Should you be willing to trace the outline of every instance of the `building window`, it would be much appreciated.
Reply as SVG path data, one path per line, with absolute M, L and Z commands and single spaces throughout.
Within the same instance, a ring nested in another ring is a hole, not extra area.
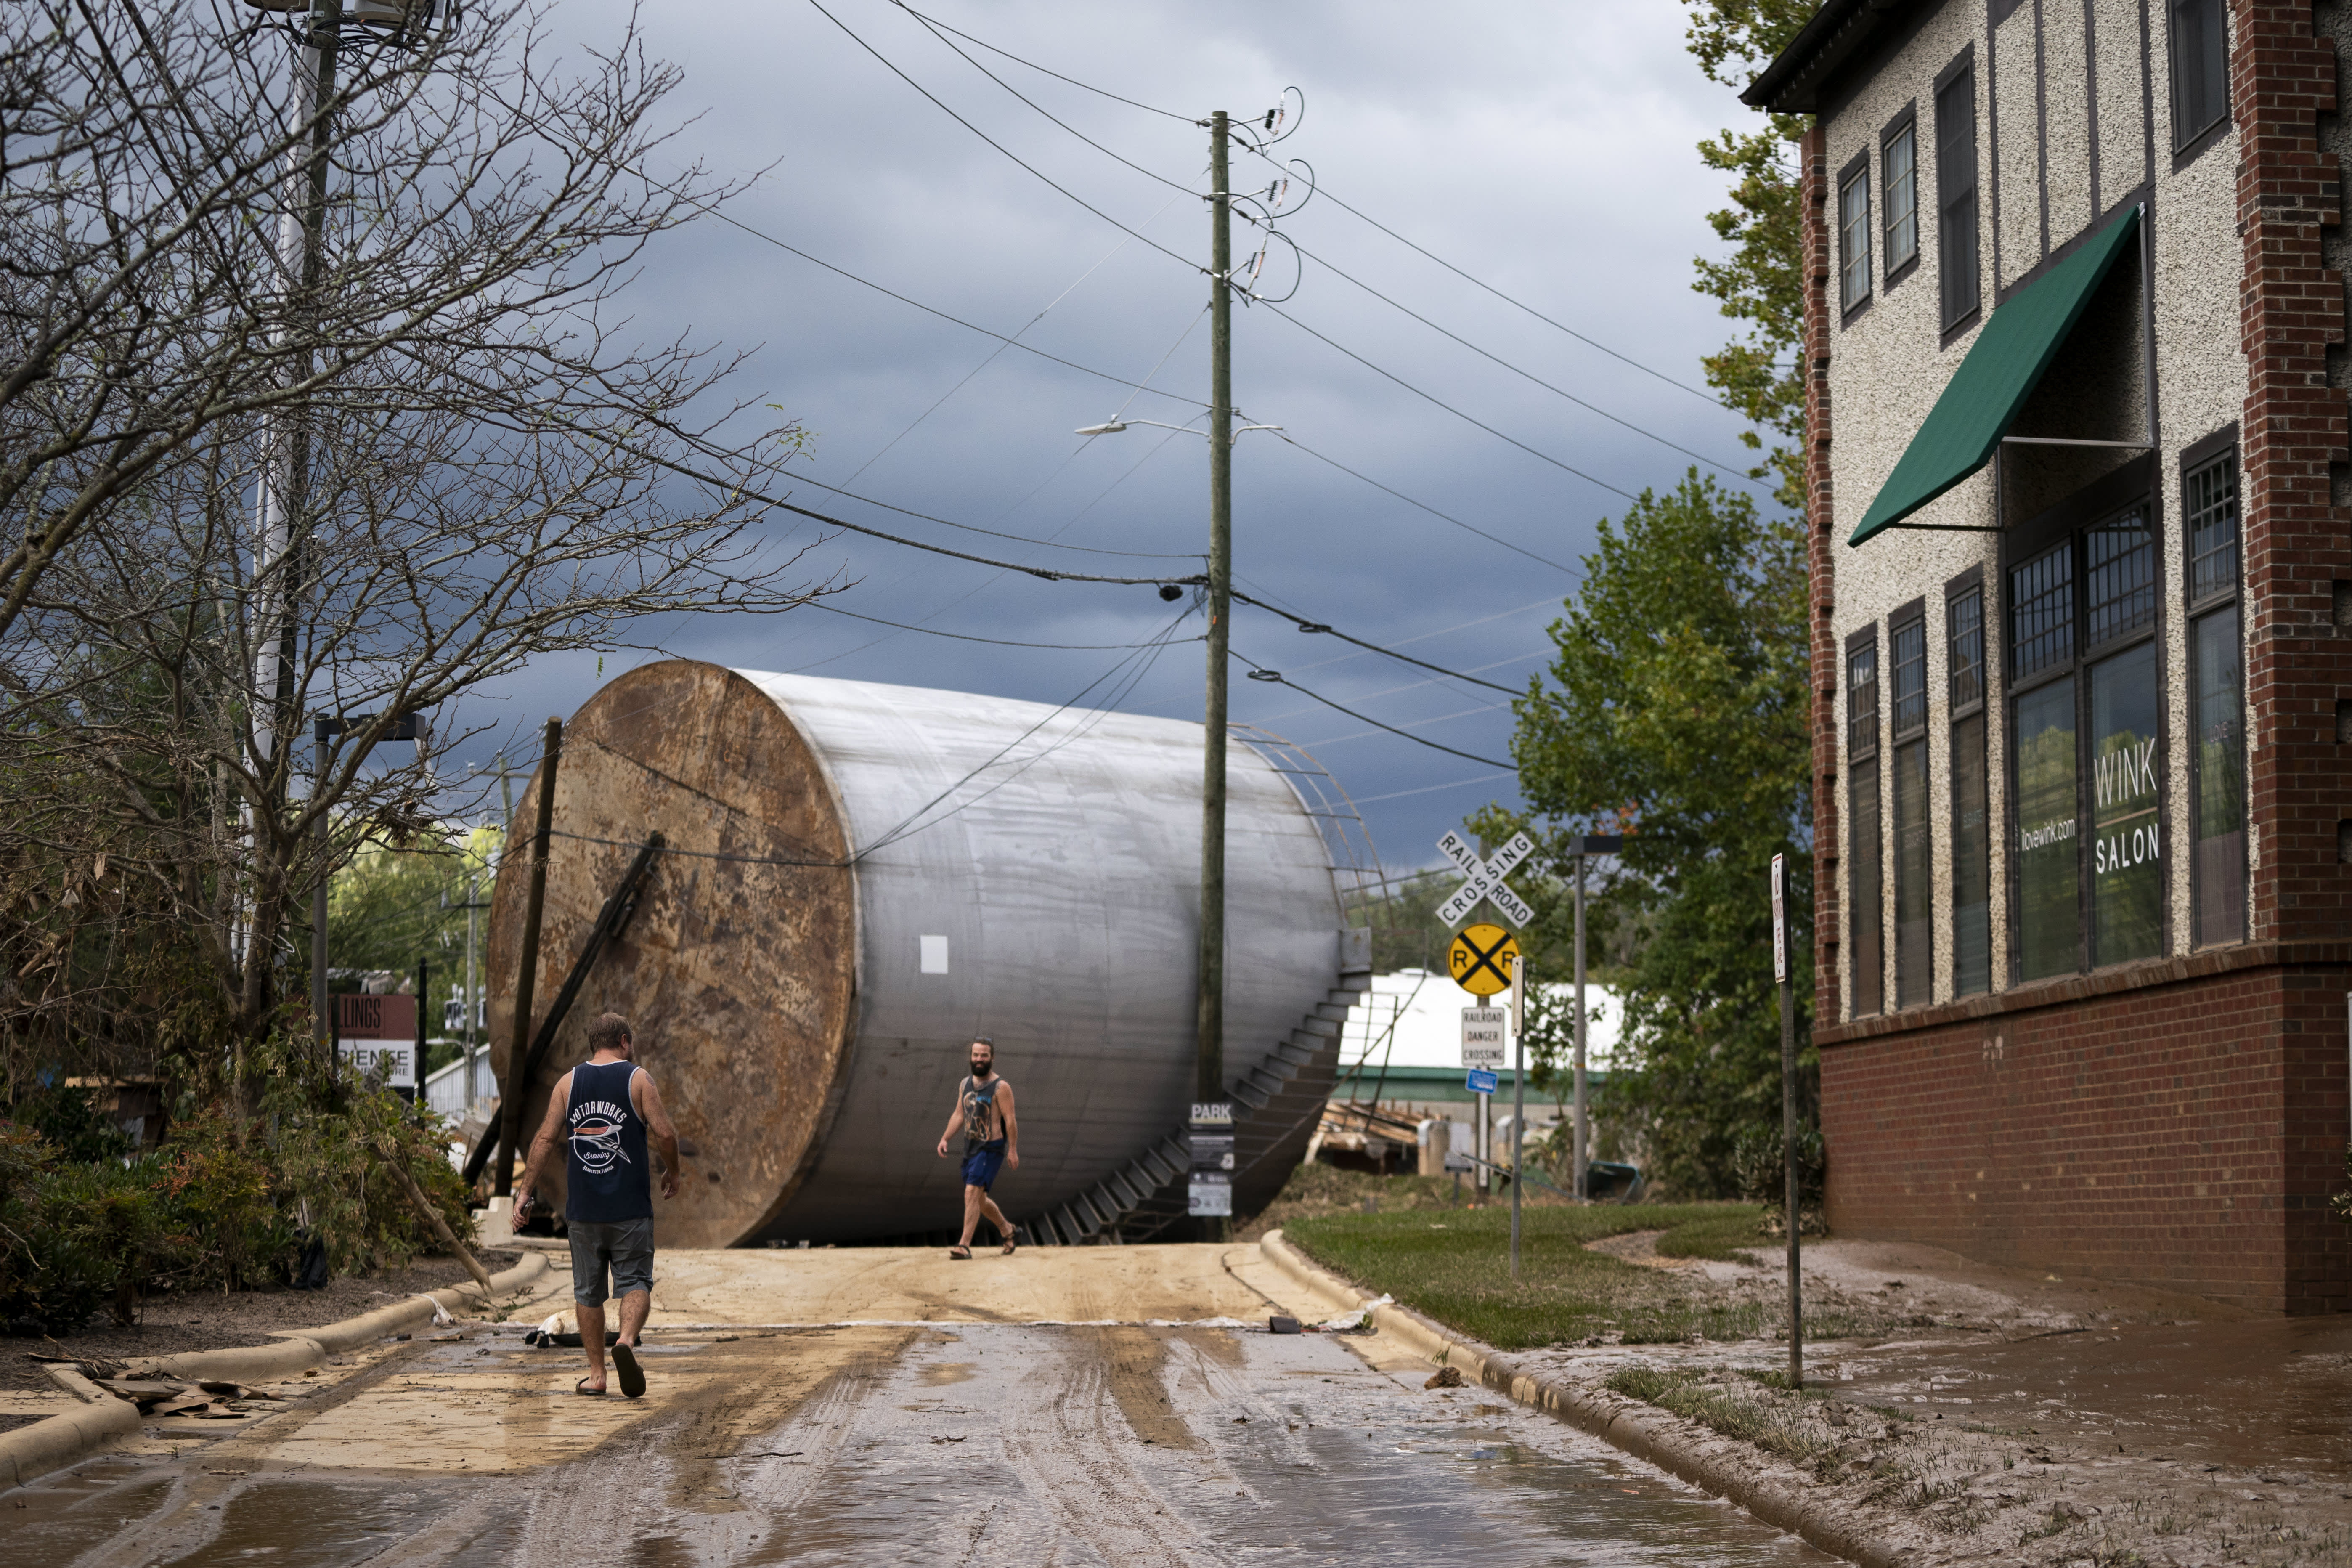
M 1990 820 L 1984 710 L 1985 683 L 1982 591 L 1972 587 L 1950 598 L 1947 605 L 1948 696 L 1952 713 L 1951 762 L 1953 951 L 1953 994 L 1965 995 L 1986 992 L 1990 986 Z
M 1935 102 L 1938 203 L 1938 262 L 1941 324 L 1948 332 L 1977 311 L 1979 303 L 1976 121 L 1972 66 L 1966 56 L 1937 87 Z
M 1922 1005 L 1931 1000 L 1933 882 L 1926 695 L 1926 623 L 1922 617 L 1894 626 L 1890 635 L 1892 784 L 1896 1006 Z
M 1877 650 L 1873 634 L 1864 634 L 1865 640 L 1849 649 L 1848 741 L 1850 767 L 1849 852 L 1849 960 L 1852 977 L 1852 1016 L 1862 1016 L 1884 1011 L 1884 967 L 1879 782 Z
M 1840 185 L 1840 286 L 1842 312 L 1850 313 L 1868 300 L 1871 289 L 1869 175 L 1866 153 L 1847 174 Z
M 2019 977 L 2029 981 L 2158 954 L 2163 938 L 2161 683 L 2155 627 L 2157 553 L 2144 507 L 2134 506 L 2085 530 L 2010 571 L 2011 674 L 2022 689 L 2012 700 L 2017 861 L 2015 934 Z
M 2195 826 L 2192 867 L 2194 942 L 2200 945 L 2242 942 L 2246 934 L 2245 763 L 2242 725 L 2242 658 L 2238 594 L 2238 503 L 2234 452 L 2228 451 L 2190 469 L 2184 480 L 2183 511 L 2189 561 L 2192 728 L 2197 741 L 2192 757 L 2191 811 Z
M 2189 148 L 2200 137 L 2227 118 L 2229 107 L 2223 0 L 2170 0 L 2171 95 L 2173 149 L 2177 153 Z
M 1903 124 L 1885 141 L 1882 153 L 1885 220 L 1885 268 L 1890 283 L 1918 258 L 1916 126 L 1907 111 Z

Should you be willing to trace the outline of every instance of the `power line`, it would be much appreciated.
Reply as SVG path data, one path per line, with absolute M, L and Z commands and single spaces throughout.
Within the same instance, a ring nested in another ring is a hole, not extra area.
M 1421 745 L 1493 767 L 1508 768 L 1509 763 L 1446 746 L 1387 724 L 1342 705 L 1286 679 L 1281 673 L 1258 664 L 1234 649 L 1231 656 L 1249 666 L 1255 678 L 1283 685 L 1349 717 Z
M 1268 611 L 1294 622 L 1303 630 L 1331 636 L 1356 646 L 1449 678 L 1466 681 L 1516 697 L 1519 694 L 1516 689 L 1442 667 L 1339 631 L 1329 625 L 1312 621 L 1302 616 L 1282 609 L 1236 590 L 1230 590 L 1232 598 Z
M 1358 700 L 1363 700 L 1402 693 L 1439 683 L 1438 678 L 1431 678 L 1359 695 Z M 1548 650 L 1539 650 L 1474 668 L 1473 674 L 1528 659 L 1545 657 Z M 1270 723 L 1306 712 L 1309 710 L 1289 710 L 1280 713 L 1266 716 L 1263 721 Z M 1297 667 L 1301 669 L 1322 668 L 1341 660 L 1334 659 L 1317 664 Z M 1351 658 L 1360 655 L 1341 656 Z
M 1443 784 L 1362 797 L 1357 800 L 1358 805 L 1369 804 L 1422 795 L 1507 777 L 1516 778 L 1516 773 L 1507 772 L 1488 773 Z
M 1307 446 L 1286 432 L 1275 432 L 1286 442 L 1307 455 L 1421 510 L 1536 562 L 1579 577 L 1583 576 L 1581 570 L 1544 557 L 1409 496 Z
M 1409 721 L 1397 728 L 1412 729 L 1461 718 L 1496 711 L 1510 705 L 1502 703 L 1496 703 Z M 1350 742 L 1379 733 L 1376 730 L 1322 740 L 1308 743 L 1310 749 Z
M 1056 542 L 955 521 L 880 500 L 800 474 L 794 482 L 804 482 L 837 495 L 903 515 L 948 527 L 1023 543 L 1117 557 L 1163 560 L 1199 560 L 1199 553 L 1140 552 L 1077 545 L 1060 545 Z
M 842 22 L 816 0 L 807 0 L 810 5 L 887 68 L 964 128 L 1043 183 L 1098 218 L 1195 272 L 1206 272 L 1207 268 L 1150 238 L 1080 197 L 995 141 L 938 98 Z
M 1129 99 L 1053 70 L 1004 50 L 918 11 L 904 4 L 904 0 L 891 0 L 894 4 L 927 25 L 952 33 L 979 47 L 1066 83 L 1134 108 L 1190 124 L 1200 124 L 1199 116 L 1164 110 Z
M 1516 439 L 1352 352 L 1271 302 L 1258 301 L 1265 309 L 1356 363 L 1440 408 L 1545 462 L 1630 500 L 1639 501 L 1635 495 Z
M 946 638 L 1000 646 L 1038 649 L 1075 651 L 1102 651 L 1118 649 L 1138 649 L 1168 646 L 1162 641 L 1114 645 L 1056 645 L 987 637 L 945 631 L 920 625 L 903 624 L 865 615 L 813 600 L 810 606 L 833 614 L 904 631 L 911 631 Z M 1183 641 L 1198 641 L 1203 638 L 1190 638 Z

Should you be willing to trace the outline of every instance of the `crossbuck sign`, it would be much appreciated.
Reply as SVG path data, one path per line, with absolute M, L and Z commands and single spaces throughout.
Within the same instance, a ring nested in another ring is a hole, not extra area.
M 1474 847 L 1453 830 L 1439 839 L 1437 847 L 1466 878 L 1465 884 L 1439 908 L 1438 913 L 1449 927 L 1458 926 L 1482 900 L 1490 901 L 1512 923 L 1523 929 L 1533 923 L 1536 913 L 1504 884 L 1508 872 L 1535 851 L 1535 844 L 1524 832 L 1516 835 L 1491 856 L 1481 862 Z

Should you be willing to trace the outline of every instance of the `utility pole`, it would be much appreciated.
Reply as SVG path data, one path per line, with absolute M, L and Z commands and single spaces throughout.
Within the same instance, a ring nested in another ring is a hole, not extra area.
M 1197 1005 L 1196 1099 L 1206 1103 L 1224 1100 L 1222 1049 L 1224 952 L 1227 687 L 1231 571 L 1231 489 L 1234 438 L 1231 376 L 1229 115 L 1221 110 L 1211 116 L 1212 234 L 1211 311 L 1212 395 L 1209 422 L 1211 501 L 1206 708 Z
M 1586 835 L 1575 838 L 1574 954 L 1575 1012 L 1573 1021 L 1574 1058 L 1572 1187 L 1575 1197 L 1582 1202 L 1590 1199 L 1589 1171 L 1591 1147 L 1587 1087 L 1588 1051 L 1586 905 L 1587 857 L 1595 854 L 1616 854 L 1622 849 L 1622 835 Z
M 545 725 L 519 973 L 509 1037 L 509 1062 L 501 1092 L 500 1134 L 494 1194 L 510 1196 L 513 1171 L 523 1117 L 523 1097 L 529 1088 L 527 1055 L 533 1034 L 534 993 L 552 810 L 562 745 L 562 720 L 551 718 Z

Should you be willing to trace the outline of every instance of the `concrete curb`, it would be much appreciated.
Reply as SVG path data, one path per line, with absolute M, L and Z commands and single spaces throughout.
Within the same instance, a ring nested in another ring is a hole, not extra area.
M 133 1370 L 192 1378 L 215 1378 L 255 1383 L 294 1375 L 326 1360 L 331 1353 L 353 1348 L 432 1318 L 434 1308 L 422 1293 L 413 1300 L 284 1338 L 278 1344 L 175 1354 L 134 1362 Z M 86 1402 L 83 1406 L 0 1435 L 0 1489 L 17 1487 L 79 1458 L 99 1447 L 139 1430 L 142 1419 L 134 1405 L 117 1398 L 68 1368 L 50 1367 L 51 1378 Z M 491 1278 L 499 1294 L 530 1282 L 549 1269 L 543 1255 L 528 1252 L 516 1266 Z M 429 1293 L 432 1300 L 450 1309 L 482 1297 L 480 1286 L 470 1282 Z
M 1555 1416 L 1683 1479 L 1735 1503 L 1768 1524 L 1800 1536 L 1812 1545 L 1868 1568 L 1910 1568 L 1914 1559 L 1852 1519 L 1848 1510 L 1811 1497 L 1801 1479 L 1761 1476 L 1748 1464 L 1708 1448 L 1731 1442 L 1654 1407 L 1601 1389 L 1571 1385 L 1524 1368 L 1491 1346 L 1460 1336 L 1412 1310 L 1391 1303 L 1373 1309 L 1373 1327 L 1426 1359 L 1459 1370 L 1466 1379 Z M 1324 1270 L 1286 1242 L 1279 1229 L 1268 1233 L 1259 1245 L 1267 1259 L 1303 1286 L 1344 1300 L 1365 1300 L 1364 1293 Z

